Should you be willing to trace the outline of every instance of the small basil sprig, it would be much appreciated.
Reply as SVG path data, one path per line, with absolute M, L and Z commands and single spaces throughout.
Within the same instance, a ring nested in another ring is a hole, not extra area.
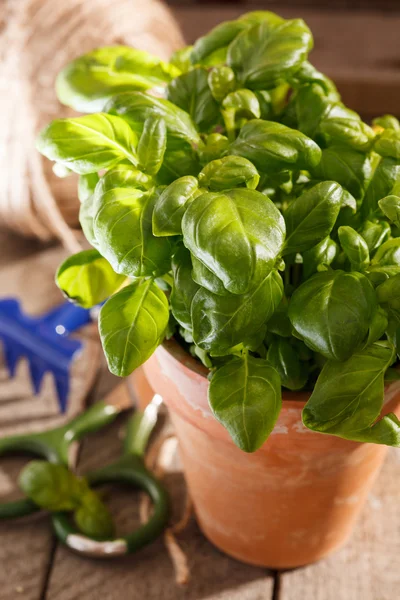
M 58 271 L 57 282 L 69 299 L 88 307 L 109 297 L 100 313 L 100 334 L 111 372 L 124 376 L 147 360 L 164 338 L 173 336 L 211 371 L 210 403 L 215 415 L 243 450 L 253 451 L 263 444 L 279 416 L 281 388 L 312 393 L 302 418 L 308 428 L 355 440 L 400 445 L 396 418 L 389 416 L 379 421 L 385 375 L 393 380 L 391 362 L 400 352 L 400 124 L 394 116 L 385 115 L 368 124 L 342 102 L 334 83 L 307 60 L 313 44 L 311 32 L 301 19 L 287 20 L 268 11 L 255 11 L 219 25 L 190 46 L 175 53 L 168 64 L 144 52 L 124 47 L 98 49 L 74 61 L 59 75 L 57 87 L 61 100 L 79 110 L 104 112 L 53 122 L 39 135 L 38 149 L 55 163 L 55 170 L 62 177 L 75 170 L 79 177 L 80 224 L 92 249 L 69 258 Z M 91 508 L 83 507 L 78 518 L 91 523 Z
M 113 537 L 114 527 L 110 512 L 97 493 L 90 488 L 85 478 L 76 476 L 65 466 L 37 460 L 29 463 L 22 471 L 19 478 L 19 484 L 23 492 L 40 507 L 53 512 L 65 511 L 72 512 L 76 523 L 82 533 L 96 539 L 108 539 Z

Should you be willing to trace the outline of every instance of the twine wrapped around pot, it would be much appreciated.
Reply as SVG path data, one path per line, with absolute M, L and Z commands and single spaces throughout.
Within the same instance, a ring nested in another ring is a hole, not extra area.
M 178 27 L 168 9 L 157 0 L 70 0 L 63 2 L 52 0 L 3 0 L 4 4 L 0 24 L 0 90 L 2 119 L 0 131 L 1 180 L 0 187 L 0 224 L 27 236 L 33 236 L 45 241 L 58 237 L 72 251 L 77 250 L 78 242 L 73 229 L 78 226 L 78 204 L 75 176 L 60 179 L 55 176 L 48 161 L 44 161 L 34 148 L 34 142 L 37 131 L 53 118 L 72 116 L 72 112 L 57 101 L 54 86 L 56 76 L 63 66 L 78 56 L 100 46 L 118 44 L 130 45 L 167 59 L 173 51 L 184 44 Z

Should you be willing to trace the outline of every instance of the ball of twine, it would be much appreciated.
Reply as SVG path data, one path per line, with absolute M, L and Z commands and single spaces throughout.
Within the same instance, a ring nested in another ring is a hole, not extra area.
M 63 2 L 51 0 L 5 0 L 0 24 L 0 113 L 2 121 L 0 129 L 0 224 L 26 236 L 36 237 L 44 241 L 59 238 L 72 252 L 80 248 L 75 230 L 78 226 L 79 202 L 77 198 L 75 175 L 61 180 L 53 174 L 51 164 L 43 159 L 35 149 L 35 138 L 38 131 L 52 119 L 72 116 L 72 111 L 57 102 L 54 86 L 57 73 L 71 60 L 97 47 L 117 44 L 130 45 L 166 59 L 184 43 L 179 28 L 168 9 L 157 0 L 70 0 Z

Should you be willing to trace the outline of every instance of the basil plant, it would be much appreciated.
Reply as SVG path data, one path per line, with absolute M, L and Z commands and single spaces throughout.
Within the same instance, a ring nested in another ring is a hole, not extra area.
M 400 446 L 400 422 L 393 413 L 381 418 L 385 381 L 396 379 L 397 371 L 391 367 L 400 353 L 400 123 L 392 116 L 379 117 L 371 127 L 342 103 L 334 83 L 307 62 L 314 38 L 302 19 L 288 20 L 261 10 L 221 24 L 194 44 L 175 53 L 168 64 L 137 49 L 119 46 L 98 49 L 70 63 L 56 79 L 59 101 L 86 115 L 52 122 L 40 134 L 36 147 L 55 164 L 56 173 L 79 173 L 80 223 L 91 248 L 69 258 L 58 270 L 57 284 L 70 299 L 87 308 L 104 301 L 99 318 L 100 336 L 111 372 L 124 377 L 146 361 L 166 337 L 173 337 L 210 369 L 209 403 L 216 418 L 226 427 L 236 444 L 247 453 L 257 450 L 271 433 L 281 408 L 281 389 L 310 391 L 303 415 L 305 427 L 350 440 Z

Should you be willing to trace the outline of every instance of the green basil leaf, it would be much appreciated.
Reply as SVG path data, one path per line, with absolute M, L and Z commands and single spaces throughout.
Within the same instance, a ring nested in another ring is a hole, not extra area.
M 398 227 L 400 228 L 400 199 L 398 196 L 390 195 L 378 201 L 378 204 L 383 213 Z
M 396 446 L 400 446 L 400 423 L 394 415 L 388 415 L 375 422 L 379 417 L 383 404 L 384 390 L 384 374 L 393 361 L 393 347 L 381 342 L 376 342 L 367 348 L 356 353 L 343 363 L 330 360 L 324 366 L 318 379 L 313 392 L 303 411 L 303 422 L 310 429 L 356 441 L 378 443 Z
M 163 162 L 167 140 L 167 132 L 165 123 L 162 118 L 150 117 L 145 120 L 143 131 L 139 140 L 137 151 L 140 168 L 149 175 L 153 176 L 157 174 Z
M 193 122 L 189 114 L 177 106 L 165 99 L 152 96 L 142 92 L 133 92 L 117 95 L 112 98 L 107 106 L 107 111 L 112 114 L 122 116 L 131 126 L 133 130 L 140 134 L 143 128 L 143 125 L 147 118 L 152 117 L 162 118 L 165 122 L 167 129 L 168 135 L 176 139 L 184 140 L 192 144 L 197 145 L 200 141 L 199 135 Z
M 395 309 L 394 311 L 389 309 L 387 312 L 388 318 L 388 323 L 386 333 L 387 339 L 392 343 L 395 348 L 398 359 L 400 355 L 400 320 L 398 312 Z
M 212 293 L 206 289 L 200 288 L 193 299 L 192 306 L 193 341 L 201 348 L 209 351 L 215 356 L 228 354 L 232 348 L 241 343 L 248 346 L 252 346 L 253 338 L 272 315 L 281 301 L 283 290 L 282 278 L 276 271 L 272 271 L 251 289 L 247 294 L 241 295 L 231 294 L 223 296 Z
M 183 217 L 182 226 L 185 246 L 222 281 L 226 289 L 235 294 L 243 294 L 249 290 L 256 273 L 260 270 L 266 272 L 271 271 L 282 248 L 285 234 L 284 221 L 279 211 L 267 197 L 257 191 L 245 189 L 234 189 L 219 193 L 207 193 L 197 197 L 188 207 Z
M 322 89 L 328 100 L 335 102 L 340 101 L 340 95 L 333 81 L 319 71 L 311 64 L 306 60 L 301 65 L 294 75 L 289 78 L 289 82 L 294 89 L 298 90 L 309 85 L 318 84 Z
M 209 59 L 219 51 L 226 49 L 230 43 L 238 34 L 249 26 L 246 22 L 237 20 L 238 21 L 227 21 L 220 24 L 214 28 L 206 35 L 199 38 L 195 43 L 191 55 L 191 60 L 192 64 L 202 64 L 209 65 L 213 63 Z
M 169 317 L 168 301 L 165 295 L 152 280 L 147 280 L 137 284 L 132 284 L 119 291 L 106 302 L 101 309 L 99 319 L 99 330 L 104 351 L 110 371 L 115 375 L 125 377 L 148 359 L 163 340 L 168 323 Z
M 167 87 L 167 96 L 168 100 L 188 113 L 200 131 L 206 131 L 215 126 L 219 119 L 220 114 L 218 105 L 211 92 L 208 82 L 208 71 L 202 67 L 197 67 L 188 72 L 181 75 L 173 80 Z
M 321 157 L 321 150 L 315 142 L 300 132 L 289 128 L 279 123 L 260 120 L 251 120 L 243 126 L 237 138 L 230 148 L 230 154 L 241 156 L 251 161 L 259 172 L 269 173 L 273 174 L 285 169 L 296 170 L 304 169 L 309 170 L 317 165 Z
M 400 129 L 400 124 L 397 118 L 391 115 L 383 115 L 383 116 L 375 118 L 372 122 L 374 126 L 378 127 L 382 127 L 384 129 L 393 129 L 399 131 Z
M 181 140 L 174 140 L 169 136 L 167 139 L 167 146 L 162 167 L 157 175 L 157 183 L 161 185 L 168 185 L 178 178 L 190 175 L 196 177 L 201 168 L 199 160 L 199 156 L 197 149 L 193 149 L 188 142 Z
M 221 103 L 226 113 L 228 111 L 232 113 L 232 118 L 242 118 L 251 119 L 260 117 L 260 105 L 257 96 L 249 90 L 245 89 L 239 89 L 228 94 Z
M 276 370 L 264 360 L 245 355 L 239 358 L 234 358 L 216 371 L 212 378 L 209 388 L 209 402 L 214 415 L 219 422 L 227 429 L 235 444 L 241 449 L 247 452 L 253 452 L 262 446 L 271 432 L 277 420 L 281 407 L 281 390 L 279 376 Z
M 325 270 L 335 259 L 338 253 L 338 244 L 328 236 L 315 246 L 303 253 L 303 275 L 304 279 L 308 279 L 313 274 L 320 269 Z
M 111 514 L 108 508 L 102 501 L 98 494 L 89 488 L 82 498 L 80 506 L 74 511 L 74 519 L 79 530 L 85 535 L 93 539 L 102 540 L 111 539 L 114 535 L 114 526 Z
M 322 117 L 327 110 L 330 104 L 324 89 L 318 83 L 301 86 L 294 98 L 297 121 L 299 130 L 309 137 L 314 138 L 318 131 Z
M 201 148 L 199 148 L 199 152 L 200 158 L 202 164 L 207 164 L 207 163 L 222 157 L 227 151 L 229 146 L 229 141 L 227 137 L 221 134 L 213 133 L 209 135 L 208 134 L 205 145 Z
M 76 59 L 65 67 L 59 74 L 56 81 L 56 89 L 58 98 L 60 102 L 69 106 L 80 112 L 95 112 L 102 111 L 108 99 L 117 93 L 163 86 L 173 78 L 179 74 L 179 70 L 144 51 L 125 46 L 111 46 L 94 50 Z
M 370 253 L 371 253 L 381 246 L 391 235 L 391 230 L 389 225 L 386 221 L 382 221 L 374 222 L 366 220 L 362 224 L 358 231 L 363 238 L 366 242 Z
M 296 289 L 289 303 L 289 317 L 295 330 L 307 345 L 313 350 L 320 353 L 327 358 L 341 361 L 347 360 L 360 345 L 366 336 L 377 305 L 375 292 L 369 280 L 363 275 L 357 272 L 347 273 L 339 270 L 317 273 Z
M 363 202 L 362 211 L 366 217 L 375 216 L 381 216 L 381 212 L 378 203 L 381 199 L 393 193 L 394 193 L 393 189 L 397 181 L 400 180 L 400 165 L 396 160 L 386 157 L 381 159 L 374 172 L 371 180 L 369 183 Z
M 343 191 L 340 185 L 332 181 L 325 181 L 315 185 L 311 188 L 307 190 L 290 204 L 284 214 L 286 225 L 287 235 L 283 251 L 283 255 L 285 255 L 310 249 L 324 239 L 332 230 L 338 216 L 342 203 Z
M 229 93 L 234 91 L 236 85 L 235 74 L 231 68 L 224 66 L 216 66 L 208 73 L 208 84 L 211 92 L 214 98 L 217 102 L 221 102 Z
M 400 273 L 400 265 L 392 265 L 386 266 L 372 265 L 368 270 L 367 275 L 372 284 L 376 287 L 388 279 Z
M 96 206 L 103 194 L 115 188 L 135 188 L 144 192 L 149 190 L 153 187 L 154 183 L 152 178 L 141 171 L 128 165 L 119 164 L 113 169 L 104 174 L 104 175 L 99 181 L 95 188 L 94 197 L 94 202 Z
M 386 308 L 386 307 L 397 314 L 400 320 L 400 273 L 388 279 L 376 288 L 376 292 L 379 304 Z
M 323 150 L 320 163 L 313 169 L 312 173 L 317 179 L 326 180 L 332 180 L 337 182 L 350 192 L 356 199 L 360 199 L 363 195 L 366 183 L 371 174 L 371 165 L 370 158 L 364 153 L 355 150 L 345 145 L 335 144 Z
M 207 187 L 212 191 L 220 191 L 245 185 L 248 189 L 256 189 L 260 178 L 257 170 L 251 162 L 244 158 L 237 156 L 228 156 L 214 161 L 207 164 L 200 173 L 198 177 L 200 186 Z
M 388 326 L 388 315 L 386 311 L 379 306 L 378 306 L 375 312 L 370 325 L 367 339 L 364 345 L 364 349 L 371 344 L 381 339 L 381 338 L 387 330 Z
M 188 205 L 194 198 L 198 192 L 198 182 L 196 178 L 191 176 L 188 176 L 177 179 L 166 188 L 159 196 L 155 204 L 152 219 L 153 232 L 155 236 L 165 236 L 180 235 L 182 232 L 181 222 L 186 209 Z
M 169 65 L 176 67 L 182 74 L 190 70 L 192 66 L 190 59 L 190 56 L 194 46 L 189 45 L 179 49 L 172 53 L 169 61 Z
M 125 280 L 125 276 L 116 274 L 106 259 L 102 257 L 97 250 L 85 250 L 70 257 L 59 266 L 56 276 L 56 283 L 61 290 L 69 299 L 86 308 L 90 308 L 93 306 L 102 302 L 117 290 Z
M 396 266 L 396 267 L 400 266 L 400 238 L 395 238 L 387 241 L 379 247 L 374 256 L 371 262 L 372 267 L 378 266 L 382 267 L 387 266 Z
M 352 269 L 356 271 L 363 271 L 368 268 L 370 261 L 368 246 L 363 237 L 352 228 L 347 226 L 342 226 L 338 228 L 339 241 L 346 255 L 350 262 Z
M 292 325 L 288 316 L 288 303 L 286 298 L 283 298 L 282 301 L 268 321 L 267 326 L 267 335 L 271 333 L 287 338 L 292 336 Z
M 97 242 L 94 234 L 93 223 L 95 214 L 94 197 L 92 196 L 81 202 L 79 213 L 79 221 L 83 232 L 85 236 L 87 241 L 95 248 L 97 248 Z
M 374 145 L 374 151 L 384 157 L 392 158 L 398 161 L 400 160 L 400 131 L 395 129 L 389 128 L 384 131 L 377 139 Z
M 191 257 L 193 267 L 192 276 L 194 281 L 199 285 L 205 288 L 215 294 L 224 296 L 230 294 L 226 289 L 223 284 L 221 280 L 209 269 L 200 261 L 194 256 Z
M 265 22 L 272 25 L 274 24 L 278 25 L 284 23 L 284 19 L 275 13 L 268 11 L 259 10 L 257 11 L 251 11 L 247 13 L 242 14 L 238 19 L 239 22 L 245 22 L 249 26 L 254 25 Z
M 68 468 L 63 465 L 50 463 L 42 460 L 34 460 L 27 464 L 21 472 L 19 478 L 19 485 L 23 492 L 27 496 L 38 506 L 50 511 L 67 511 L 74 510 L 79 504 L 81 495 L 85 485 L 83 480 L 75 476 Z
M 264 22 L 275 24 L 283 23 L 284 19 L 269 11 L 254 11 L 245 14 L 235 21 L 227 21 L 217 26 L 204 36 L 200 38 L 195 42 L 191 56 L 192 64 L 200 63 L 206 66 L 215 66 L 226 62 L 226 57 L 229 44 L 231 43 L 240 32 L 256 24 Z
M 191 331 L 192 329 L 191 307 L 193 299 L 199 287 L 193 280 L 192 275 L 192 265 L 190 253 L 183 245 L 180 245 L 174 254 L 172 261 L 172 266 L 174 282 L 170 298 L 170 302 L 172 314 L 181 326 Z
M 170 270 L 170 260 L 172 243 L 168 237 L 155 237 L 152 232 L 152 216 L 154 207 L 159 197 L 159 190 L 152 190 L 146 192 L 133 188 L 122 188 L 118 187 L 107 191 L 100 196 L 97 201 L 93 227 L 94 233 L 99 251 L 109 262 L 116 273 L 123 274 L 130 277 L 155 276 L 163 275 Z
M 97 184 L 99 180 L 99 175 L 95 172 L 96 173 L 92 173 L 85 175 L 80 175 L 78 182 L 78 196 L 81 203 L 90 198 L 93 194 L 95 190 Z
M 71 119 L 60 119 L 52 121 L 40 134 L 36 143 L 37 150 L 50 159 L 58 162 L 79 174 L 86 174 L 93 173 L 106 168 L 111 168 L 123 159 L 128 159 L 133 165 L 137 164 L 136 148 L 137 140 L 135 135 L 127 123 L 121 118 L 103 113 L 99 113 Z
M 272 120 L 275 115 L 275 111 L 272 92 L 273 90 L 269 91 L 263 90 L 255 91 L 254 93 L 258 101 L 260 109 L 260 118 L 263 120 Z M 280 88 L 276 88 L 277 90 Z
M 282 386 L 292 390 L 299 390 L 303 388 L 307 382 L 308 376 L 308 370 L 307 365 L 301 362 L 298 354 L 295 348 L 288 340 L 283 337 L 278 337 L 272 341 L 268 349 L 267 358 L 268 362 L 276 369 L 280 377 Z
M 306 24 L 300 19 L 279 22 L 263 21 L 244 31 L 237 36 L 228 48 L 227 63 L 235 72 L 241 85 L 250 89 L 272 89 L 298 70 L 312 48 L 313 44 L 312 34 Z
M 324 135 L 328 143 L 343 143 L 357 150 L 369 150 L 374 139 L 375 135 L 372 129 L 362 121 L 358 114 L 351 110 L 341 103 L 332 103 L 326 110 L 319 124 L 319 132 Z

